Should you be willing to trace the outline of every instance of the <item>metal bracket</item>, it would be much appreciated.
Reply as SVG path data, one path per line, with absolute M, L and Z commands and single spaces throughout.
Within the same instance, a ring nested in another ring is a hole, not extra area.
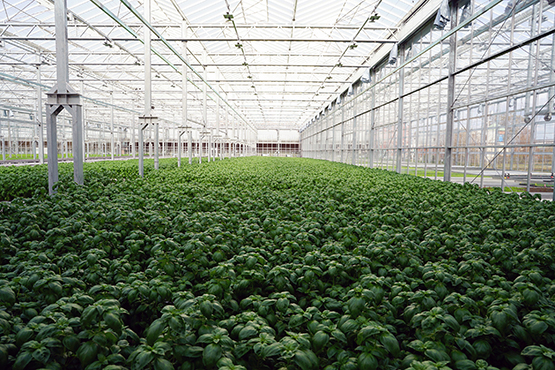
M 52 106 L 53 105 L 67 105 L 71 106 L 78 105 L 82 105 L 81 102 L 80 94 L 67 93 L 56 93 L 52 94 L 48 93 L 47 96 L 47 104 Z
M 64 86 L 60 86 L 57 83 L 51 90 L 47 92 L 47 99 L 46 104 L 52 106 L 56 105 L 71 106 L 77 105 L 81 106 L 81 95 L 75 91 L 72 87 L 67 84 Z
M 180 137 L 184 134 L 188 132 L 188 131 L 192 129 L 192 127 L 190 126 L 178 126 L 179 134 Z
M 158 119 L 158 117 L 152 116 L 139 116 L 139 125 L 141 125 L 141 129 L 144 130 L 145 130 L 148 125 L 157 123 Z

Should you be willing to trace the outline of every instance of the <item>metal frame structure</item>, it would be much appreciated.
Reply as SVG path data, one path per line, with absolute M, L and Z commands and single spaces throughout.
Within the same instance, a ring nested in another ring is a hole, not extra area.
M 319 104 L 334 98 L 343 85 L 353 82 L 358 67 L 363 66 L 370 52 L 384 43 L 392 43 L 390 35 L 398 29 L 397 24 L 401 16 L 384 5 L 384 10 L 377 9 L 380 2 L 362 4 L 353 0 L 346 0 L 341 8 L 325 5 L 315 14 L 311 4 L 299 4 L 295 1 L 268 2 L 263 15 L 255 4 L 232 4 L 233 9 L 216 0 L 209 2 L 190 2 L 182 0 L 152 0 L 151 23 L 144 18 L 146 3 L 127 0 L 91 0 L 70 4 L 68 11 L 68 30 L 70 79 L 83 82 L 91 98 L 109 102 L 108 94 L 112 90 L 116 106 L 129 107 L 132 101 L 134 110 L 142 111 L 143 90 L 145 51 L 141 44 L 148 30 L 153 33 L 152 46 L 153 103 L 157 116 L 166 121 L 173 121 L 171 112 L 178 110 L 181 103 L 180 87 L 175 83 L 183 72 L 183 64 L 190 66 L 188 78 L 189 120 L 201 122 L 203 85 L 207 83 L 211 86 L 219 72 L 224 82 L 216 90 L 209 87 L 208 109 L 213 121 L 218 100 L 228 107 L 232 122 L 250 131 L 249 140 L 256 141 L 256 129 L 278 125 L 287 129 L 297 129 Z M 21 74 L 15 76 L 34 81 L 24 70 L 38 64 L 30 55 L 41 53 L 42 83 L 50 86 L 56 83 L 50 72 L 55 63 L 53 43 L 55 23 L 50 15 L 55 0 L 40 0 L 21 10 L 22 4 L 8 1 L 6 14 L 14 15 L 0 19 L 0 34 L 10 53 L 0 58 L 0 71 L 11 75 L 11 68 L 16 67 Z M 201 67 L 211 68 L 207 79 L 191 70 Z M 191 62 L 182 60 L 184 53 L 176 53 L 185 42 Z M 413 5 L 404 1 L 396 7 L 408 12 Z M 308 92 L 311 105 L 297 97 Z M 207 52 L 207 61 L 201 61 L 203 52 Z M 264 88 L 273 80 L 273 89 Z M 246 90 L 240 86 L 246 83 L 250 85 Z M 209 13 L 198 9 L 215 9 Z M 175 123 L 187 126 L 186 122 Z
M 391 65 L 386 50 L 374 57 L 371 66 L 372 83 L 366 84 L 359 80 L 353 84 L 358 93 L 350 98 L 344 91 L 345 104 L 337 105 L 327 114 L 335 119 L 331 128 L 319 114 L 307 122 L 301 133 L 303 156 L 321 158 L 321 153 L 330 150 L 340 155 L 340 161 L 377 168 L 392 169 L 400 173 L 418 174 L 447 181 L 469 181 L 484 186 L 499 186 L 504 189 L 510 175 L 521 177 L 521 186 L 529 191 L 534 183 L 553 184 L 555 125 L 552 115 L 555 105 L 555 9 L 552 2 L 532 0 L 520 1 L 511 6 L 501 0 L 472 2 L 472 15 L 464 20 L 457 1 L 451 2 L 450 24 L 443 30 L 436 30 L 433 23 L 435 15 L 432 11 L 417 28 L 407 23 L 407 29 L 400 29 L 398 38 L 400 58 Z M 333 144 L 330 149 L 319 144 L 322 132 L 330 132 Z M 336 143 L 339 134 L 342 142 Z M 362 110 L 353 107 L 364 106 Z
M 301 156 L 393 170 L 452 181 L 473 181 L 489 187 L 492 175 L 505 188 L 507 172 L 524 174 L 528 191 L 535 177 L 554 173 L 553 97 L 555 93 L 555 18 L 552 0 L 489 0 L 450 1 L 450 20 L 443 30 L 435 30 L 433 24 L 442 0 L 399 1 L 364 1 L 320 2 L 318 6 L 295 0 L 267 1 L 241 0 L 237 2 L 169 0 L 86 0 L 71 3 L 63 20 L 55 19 L 55 0 L 38 0 L 30 4 L 7 0 L 0 24 L 0 124 L 2 161 L 23 155 L 43 163 L 43 121 L 49 126 L 55 111 L 58 143 L 46 147 L 66 159 L 70 150 L 81 152 L 84 160 L 107 155 L 111 158 L 139 155 L 142 170 L 145 158 L 153 155 L 156 168 L 160 156 L 177 156 L 179 164 L 186 149 L 190 164 L 195 156 L 212 159 L 255 154 L 258 142 L 273 150 L 274 141 L 258 140 L 262 130 L 300 130 Z M 75 88 L 59 91 L 72 94 L 69 101 L 53 95 L 63 83 L 57 71 L 65 64 L 68 85 L 71 80 Z M 72 106 L 83 112 L 82 140 L 73 138 Z M 58 61 L 58 27 L 64 27 L 67 63 Z M 395 47 L 399 56 L 390 64 L 389 52 Z M 42 104 L 48 96 L 50 111 L 46 112 Z M 279 133 L 275 142 L 280 153 Z
M 199 128 L 204 127 L 194 112 L 184 113 L 180 120 L 174 113 L 178 104 L 184 101 L 197 110 L 200 104 L 196 89 L 207 85 L 211 90 L 203 109 L 212 117 L 215 110 L 211 102 L 220 100 L 221 91 L 214 90 L 206 79 L 201 76 L 169 45 L 170 52 L 180 58 L 179 62 L 170 61 L 166 49 L 163 56 L 155 45 L 141 52 L 109 39 L 110 28 L 114 28 L 113 20 L 127 34 L 130 30 L 114 13 L 98 1 L 91 1 L 88 5 L 107 21 L 104 25 L 93 26 L 80 14 L 82 3 L 75 10 L 73 2 L 64 14 L 65 49 L 68 56 L 66 64 L 57 62 L 59 54 L 45 39 L 34 43 L 28 32 L 46 32 L 53 42 L 58 21 L 54 16 L 54 10 L 57 5 L 54 0 L 44 0 L 23 9 L 17 9 L 24 4 L 14 2 L 5 4 L 7 18 L 1 31 L 0 82 L 3 86 L 0 95 L 0 104 L 6 108 L 7 125 L 0 124 L 0 134 L 6 133 L 6 140 L 2 141 L 2 147 L 8 150 L 8 160 L 39 157 L 39 163 L 43 162 L 43 149 L 61 151 L 62 158 L 71 156 L 67 154 L 68 148 L 78 148 L 69 137 L 66 124 L 69 105 L 65 111 L 55 110 L 60 116 L 56 125 L 62 144 L 48 146 L 42 138 L 42 121 L 51 114 L 45 114 L 42 104 L 45 94 L 60 83 L 57 74 L 52 72 L 61 64 L 66 65 L 68 78 L 78 82 L 82 102 L 82 110 L 91 119 L 85 119 L 83 150 L 85 160 L 110 153 L 110 158 L 132 155 L 155 152 L 155 163 L 159 156 L 157 152 L 163 150 L 162 156 L 175 155 L 187 145 L 191 163 L 193 142 L 200 140 Z M 238 110 L 238 106 L 230 106 L 223 127 L 223 138 L 233 139 L 227 133 L 228 128 L 239 126 L 238 133 L 245 131 L 244 139 L 233 138 L 244 154 L 252 154 L 255 150 L 256 129 Z M 145 67 L 148 51 L 165 61 L 164 65 L 174 69 L 171 73 L 193 71 L 194 80 L 185 76 L 181 101 L 174 100 L 173 96 L 179 90 L 168 72 L 158 69 L 155 63 L 150 63 L 150 68 Z M 146 69 L 154 76 L 155 83 L 165 81 L 167 93 L 160 90 L 154 82 L 154 94 L 151 104 L 141 104 L 141 100 L 147 101 L 147 89 L 137 88 L 133 84 L 146 80 Z M 121 1 L 141 24 L 140 34 L 155 33 L 157 40 L 165 38 L 149 24 L 148 16 L 142 17 L 131 2 Z M 101 55 L 109 49 L 106 59 L 118 59 L 117 68 L 110 68 L 99 62 L 86 66 L 77 62 L 74 53 L 83 53 L 83 60 L 95 59 L 95 52 Z M 103 38 L 103 45 L 99 48 L 82 37 L 76 42 L 72 40 L 73 33 L 78 27 L 82 32 L 95 34 Z M 36 123 L 13 119 L 9 117 L 25 114 L 31 107 L 36 111 Z M 191 127 L 188 143 L 177 143 L 178 126 Z M 22 28 L 17 15 L 30 18 L 29 26 Z M 136 131 L 147 136 L 148 143 L 137 143 Z M 156 120 L 145 110 L 150 106 L 161 116 Z M 143 109 L 139 124 L 144 130 L 138 130 L 134 123 Z M 130 57 L 134 62 L 132 68 L 125 66 L 125 61 Z M 155 127 L 160 124 L 160 131 L 154 130 L 144 124 L 145 118 L 148 124 Z M 230 148 L 231 144 L 222 142 L 214 145 Z M 160 144 L 156 137 L 158 132 L 164 132 Z M 25 36 L 16 41 L 16 35 L 20 30 Z M 29 94 L 30 87 L 36 91 L 35 97 Z M 184 20 L 181 28 L 188 29 L 188 23 Z M 179 72 L 174 67 L 180 63 L 183 68 Z M 144 43 L 144 39 L 137 34 L 136 40 Z M 138 68 L 144 68 L 143 74 L 135 73 Z M 42 17 L 53 20 L 46 23 L 42 21 Z M 144 12 L 156 16 L 155 10 Z M 20 122 L 24 126 L 9 127 Z M 24 143 L 32 143 L 32 150 Z M 187 91 L 191 84 L 195 89 Z M 126 75 L 134 78 L 121 79 Z M 18 133 L 17 137 L 12 137 L 12 133 Z M 105 78 L 110 75 L 116 78 Z

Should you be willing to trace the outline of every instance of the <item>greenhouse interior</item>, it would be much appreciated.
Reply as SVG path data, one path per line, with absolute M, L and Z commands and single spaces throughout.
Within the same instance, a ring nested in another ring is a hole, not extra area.
M 555 0 L 2 0 L 0 23 L 0 369 L 164 370 L 168 369 L 273 370 L 555 370 Z
M 1 37 L 1 163 L 23 160 L 44 163 L 48 144 L 45 132 L 47 95 L 59 80 L 57 67 L 64 69 L 81 110 L 81 149 L 84 161 L 102 158 L 138 158 L 140 150 L 147 157 L 213 158 L 252 155 L 316 158 L 452 181 L 469 182 L 516 191 L 546 191 L 538 187 L 553 187 L 555 63 L 553 2 L 494 1 L 459 1 L 455 7 L 440 1 L 331 3 L 315 11 L 312 4 L 257 2 L 181 4 L 174 0 L 134 3 L 130 1 L 88 1 L 66 5 L 67 18 L 61 21 L 67 58 L 59 64 L 54 0 L 6 2 Z M 58 114 L 56 152 L 61 160 L 73 157 L 72 114 L 64 109 Z

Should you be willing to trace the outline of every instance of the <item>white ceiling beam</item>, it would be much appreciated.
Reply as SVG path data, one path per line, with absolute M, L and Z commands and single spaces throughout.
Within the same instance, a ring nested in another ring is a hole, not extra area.
M 322 30 L 357 30 L 361 27 L 352 25 L 334 25 L 302 24 L 297 25 L 289 24 L 236 24 L 236 27 L 240 29 L 291 29 L 293 28 L 301 30 L 321 29 Z M 27 28 L 29 27 L 38 26 L 46 28 L 55 26 L 54 23 L 25 22 L 17 23 L 10 23 L 2 22 L 0 27 L 8 27 L 6 26 Z M 187 24 L 190 29 L 231 29 L 232 27 L 226 23 L 220 24 L 215 23 L 211 24 Z M 71 28 L 79 27 L 110 28 L 114 27 L 114 23 L 90 23 L 88 24 L 70 24 Z M 372 31 L 395 30 L 399 27 L 369 26 L 365 26 L 363 29 L 367 31 Z M 154 23 L 152 27 L 163 28 L 180 28 L 180 25 L 169 23 Z M 143 24 L 133 23 L 128 23 L 127 26 L 134 28 L 142 28 Z
M 294 38 L 241 38 L 241 42 L 290 42 L 323 43 L 356 43 L 360 44 L 373 43 L 392 44 L 396 43 L 396 40 L 388 39 L 340 39 Z M 237 42 L 237 38 L 165 38 L 166 41 L 171 42 L 229 42 L 227 43 Z M 46 42 L 48 41 L 55 42 L 55 37 L 2 36 L 1 39 L 7 41 L 39 41 Z M 89 37 L 68 37 L 68 41 L 75 42 L 105 42 L 107 38 Z M 140 42 L 140 40 L 132 37 L 110 37 L 109 40 L 116 42 Z M 152 41 L 162 41 L 157 38 L 153 38 Z

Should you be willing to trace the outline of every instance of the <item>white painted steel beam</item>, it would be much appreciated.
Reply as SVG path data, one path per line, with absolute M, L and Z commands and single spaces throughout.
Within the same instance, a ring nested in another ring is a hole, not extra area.
M 310 30 L 316 29 L 329 30 L 359 30 L 359 26 L 344 24 L 327 25 L 323 24 L 320 25 L 316 24 L 261 24 L 247 24 L 235 23 L 235 27 L 239 29 L 247 29 L 251 30 L 262 29 L 287 29 Z M 28 22 L 9 23 L 1 22 L 0 27 L 13 27 L 28 28 L 33 27 L 50 28 L 54 27 L 54 23 Z M 228 24 L 210 23 L 187 24 L 190 29 L 232 29 Z M 114 23 L 94 23 L 90 22 L 86 24 L 80 23 L 71 24 L 72 28 L 106 28 L 113 29 Z M 399 27 L 385 27 L 381 26 L 365 25 L 363 30 L 370 31 L 397 30 Z M 153 27 L 169 29 L 181 27 L 175 23 L 152 23 Z M 141 23 L 126 23 L 129 28 L 142 28 L 145 26 Z

